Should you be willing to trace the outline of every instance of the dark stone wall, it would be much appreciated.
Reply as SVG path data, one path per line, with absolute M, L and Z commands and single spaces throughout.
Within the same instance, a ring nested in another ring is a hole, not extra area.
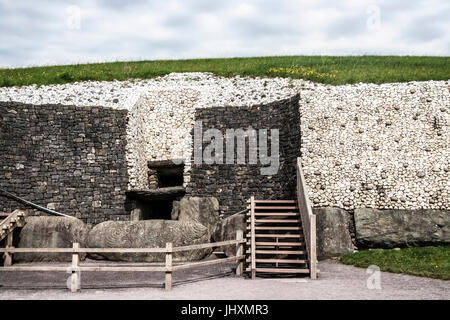
M 270 134 L 270 129 L 279 129 L 279 137 L 280 167 L 277 174 L 271 176 L 261 175 L 260 170 L 262 166 L 258 159 L 258 164 L 254 165 L 247 164 L 239 165 L 217 164 L 195 164 L 192 158 L 191 180 L 187 187 L 187 194 L 193 196 L 215 196 L 219 201 L 221 214 L 227 215 L 245 209 L 247 200 L 253 195 L 257 199 L 296 199 L 296 176 L 295 165 L 296 159 L 300 154 L 300 129 L 299 96 L 297 95 L 291 98 L 264 105 L 257 105 L 250 107 L 217 107 L 205 109 L 196 109 L 195 121 L 202 121 L 203 132 L 211 128 L 219 129 L 225 135 L 226 129 L 241 129 L 246 130 L 250 127 L 256 129 L 268 129 Z M 202 147 L 202 151 L 210 143 L 204 141 Z M 224 138 L 224 151 L 226 150 Z M 248 145 L 247 147 L 247 159 L 248 157 Z
M 99 107 L 82 107 L 55 105 L 32 105 L 17 103 L 0 102 L 0 187 L 10 192 L 42 206 L 67 214 L 75 216 L 90 224 L 94 224 L 107 220 L 128 220 L 129 216 L 124 207 L 126 198 L 125 193 L 128 181 L 127 163 L 125 157 L 127 111 L 110 109 Z M 17 208 L 27 208 L 12 200 L 0 195 L 0 211 L 9 212 Z

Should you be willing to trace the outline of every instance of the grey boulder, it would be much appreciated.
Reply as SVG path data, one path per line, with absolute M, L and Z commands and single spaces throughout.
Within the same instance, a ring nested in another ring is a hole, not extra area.
M 238 215 L 234 215 L 223 219 L 218 223 L 214 233 L 212 237 L 215 242 L 219 242 L 236 239 L 236 234 L 237 230 L 241 230 L 245 233 L 246 223 L 245 224 L 246 214 L 240 214 Z M 236 245 L 231 245 L 229 246 L 224 246 L 217 249 L 218 251 L 222 251 L 229 257 L 236 255 Z
M 383 210 L 363 208 L 364 209 L 355 209 L 355 219 L 356 237 L 358 242 L 362 247 L 381 248 L 406 247 L 432 245 L 446 245 L 450 244 L 450 211 L 430 210 Z
M 76 218 L 72 218 L 49 216 L 31 216 L 26 218 L 26 225 L 20 230 L 18 245 L 19 248 L 72 248 L 74 242 L 78 242 L 82 248 L 86 246 L 86 239 L 90 229 L 84 222 Z M 66 262 L 71 261 L 72 257 L 71 253 L 18 253 L 14 255 L 14 260 L 18 262 Z M 86 255 L 81 253 L 80 258 L 84 259 Z
M 324 259 L 339 256 L 348 253 L 352 253 L 354 249 L 350 233 L 351 218 L 348 212 L 342 209 L 333 207 L 328 207 L 326 208 L 314 208 L 313 211 L 316 216 L 316 221 L 317 253 L 318 259 Z
M 217 199 L 213 197 L 183 197 L 177 205 L 179 213 L 178 214 L 178 220 L 184 222 L 191 221 L 199 223 L 206 227 L 209 231 L 211 236 L 213 234 L 218 223 L 220 219 L 219 214 L 219 203 Z
M 191 222 L 184 222 L 168 220 L 145 220 L 141 221 L 106 221 L 95 226 L 90 232 L 88 238 L 88 248 L 165 248 L 167 242 L 172 242 L 174 247 L 198 244 L 209 243 L 209 233 L 207 228 L 199 223 Z M 89 257 L 95 259 L 104 259 L 116 261 L 143 262 L 161 262 L 165 261 L 165 253 L 98 253 L 96 254 L 89 254 Z M 212 249 L 200 249 L 173 253 L 173 261 L 186 261 L 202 259 L 211 253 Z
M 180 201 L 175 200 L 174 202 L 173 200 L 172 207 L 171 216 L 171 220 L 178 220 L 179 215 L 180 211 Z

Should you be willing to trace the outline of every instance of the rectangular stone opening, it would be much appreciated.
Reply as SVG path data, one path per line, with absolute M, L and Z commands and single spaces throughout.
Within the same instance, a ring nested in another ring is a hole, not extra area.
M 127 191 L 127 196 L 131 205 L 134 203 L 134 209 L 131 209 L 131 220 L 135 221 L 138 220 L 163 219 L 172 219 L 171 215 L 173 206 L 173 201 L 181 199 L 185 194 L 185 188 L 182 186 L 177 186 L 173 187 L 168 187 L 145 190 L 133 190 Z
M 184 163 L 177 164 L 170 160 L 165 160 L 163 161 L 150 161 L 148 164 L 148 183 L 150 189 L 172 187 L 183 186 L 184 178 Z
M 158 176 L 159 180 L 159 187 L 162 188 L 167 187 L 182 186 L 183 184 L 183 175 L 184 165 L 180 165 L 182 166 L 177 166 L 158 168 L 157 171 Z
M 170 220 L 171 218 L 171 213 L 173 206 L 173 199 L 168 200 L 164 200 L 148 201 L 143 202 L 143 200 L 140 205 L 142 209 L 142 213 L 141 220 L 161 219 Z

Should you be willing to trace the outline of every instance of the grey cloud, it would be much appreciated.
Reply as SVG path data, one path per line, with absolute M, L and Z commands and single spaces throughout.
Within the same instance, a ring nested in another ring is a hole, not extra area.
M 117 9 L 121 9 L 133 7 L 138 7 L 147 4 L 152 3 L 146 0 L 136 0 L 132 1 L 126 0 L 98 0 L 97 2 L 98 6 L 105 8 Z M 158 2 L 160 1 L 155 1 Z
M 398 38 L 401 39 L 406 39 L 412 41 L 421 42 L 425 42 L 434 40 L 443 37 L 447 34 L 448 30 L 445 25 L 441 23 L 443 17 L 439 14 L 435 14 L 424 17 L 421 17 L 417 19 L 412 20 L 404 29 L 404 30 Z
M 326 25 L 324 34 L 326 38 L 330 40 L 334 39 L 343 38 L 348 38 L 367 33 L 367 26 L 366 24 L 367 18 L 364 14 L 364 12 L 360 12 L 362 13 L 358 15 L 347 16 L 343 16 L 338 20 L 333 22 Z
M 326 0 L 315 1 L 271 0 L 245 2 L 254 6 L 254 12 L 248 15 L 240 11 L 242 1 L 182 0 L 165 1 L 147 0 L 127 1 L 115 0 L 79 1 L 67 0 L 61 1 L 1 0 L 0 5 L 0 66 L 20 66 L 28 61 L 65 63 L 112 59 L 116 56 L 121 59 L 131 59 L 207 57 L 295 54 L 318 52 L 322 54 L 408 54 L 407 48 L 411 48 L 411 54 L 432 54 L 434 49 L 449 56 L 450 6 L 446 0 L 438 1 L 383 0 L 367 2 L 367 6 L 356 1 L 347 2 Z M 370 3 L 378 5 L 381 11 L 381 25 L 389 35 L 364 42 L 362 35 L 367 32 L 366 22 L 368 16 L 366 10 Z M 80 6 L 82 13 L 82 30 L 67 30 L 67 6 L 73 4 Z M 224 26 L 215 30 L 216 25 L 204 26 L 204 16 L 211 17 L 209 24 L 217 22 Z M 158 19 L 145 19 L 147 12 L 150 18 L 156 14 Z M 333 16 L 323 16 L 327 11 L 333 11 Z M 433 40 L 433 49 L 427 45 Z
M 297 35 L 302 34 L 307 32 L 307 30 L 297 30 L 291 27 L 283 21 L 276 21 L 269 19 L 256 21 L 247 19 L 234 19 L 230 22 L 232 33 L 232 35 L 237 37 L 241 36 L 245 37 L 251 41 L 257 38 L 278 37 L 282 37 L 288 35 Z
M 0 68 L 6 67 L 10 65 L 21 66 L 23 63 L 23 61 L 27 60 L 29 57 L 28 51 L 24 50 L 23 51 L 19 51 L 16 49 L 14 49 L 0 48 Z M 3 61 L 2 57 L 8 57 L 8 61 Z
M 195 26 L 195 20 L 192 16 L 184 15 L 176 14 L 178 15 L 174 15 L 166 17 L 165 17 L 164 21 L 164 25 L 173 28 L 178 28 L 185 31 Z
M 228 8 L 234 4 L 242 2 L 242 1 L 235 0 L 215 1 L 209 0 L 186 0 L 184 1 L 180 1 L 180 3 L 183 3 L 185 7 L 189 8 L 190 14 L 209 13 L 213 12 L 221 14 L 220 13 L 227 8 Z

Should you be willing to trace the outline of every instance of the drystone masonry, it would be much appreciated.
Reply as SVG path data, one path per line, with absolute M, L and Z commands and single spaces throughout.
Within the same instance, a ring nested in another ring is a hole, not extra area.
M 107 220 L 129 220 L 128 216 L 124 209 L 125 197 L 128 181 L 127 163 L 125 156 L 127 111 L 108 109 L 100 107 L 82 107 L 58 105 L 36 105 L 8 102 L 0 102 L 0 187 L 20 197 L 51 209 L 77 217 L 90 224 L 94 224 Z M 9 212 L 20 206 L 17 202 L 0 197 L 0 211 Z
M 275 129 L 279 131 L 279 169 L 275 174 L 265 175 L 261 173 L 261 168 L 268 166 L 261 163 L 259 157 L 256 165 L 248 164 L 250 148 L 247 138 L 246 143 L 246 164 L 237 164 L 237 151 L 234 152 L 234 164 L 227 164 L 225 157 L 222 164 L 218 163 L 208 164 L 204 161 L 199 164 L 193 157 L 191 179 L 186 190 L 188 194 L 196 196 L 215 196 L 219 201 L 221 213 L 227 215 L 246 209 L 246 201 L 252 196 L 258 199 L 295 199 L 296 176 L 295 167 L 296 160 L 299 155 L 300 145 L 300 123 L 298 106 L 299 96 L 297 95 L 291 98 L 267 104 L 248 107 L 223 107 L 196 109 L 195 120 L 201 122 L 203 134 L 207 129 L 218 129 L 226 138 L 226 129 L 257 130 L 266 128 L 270 139 L 270 130 Z M 212 142 L 207 139 L 203 139 L 203 144 L 198 146 L 201 152 Z M 267 141 L 269 149 L 268 155 L 271 155 L 271 140 Z M 226 139 L 224 139 L 224 154 L 226 149 Z M 261 142 L 258 139 L 258 152 Z M 234 146 L 237 147 L 237 139 Z

